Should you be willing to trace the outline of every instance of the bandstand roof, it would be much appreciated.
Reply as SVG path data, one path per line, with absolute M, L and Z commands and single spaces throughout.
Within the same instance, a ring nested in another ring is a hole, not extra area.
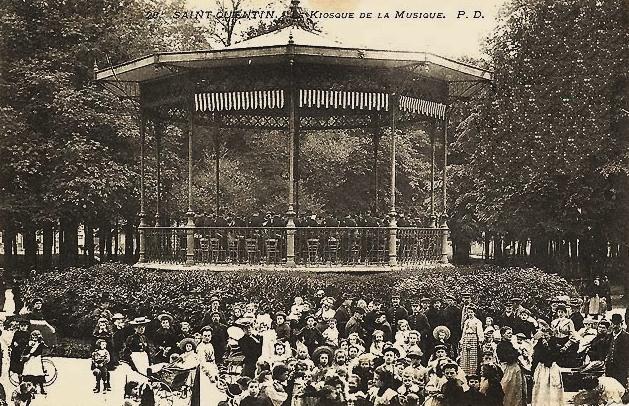
M 278 64 L 291 60 L 298 64 L 316 64 L 388 69 L 422 67 L 418 72 L 418 76 L 449 83 L 464 84 L 450 87 L 450 97 L 466 97 L 473 93 L 471 84 L 491 80 L 492 75 L 489 71 L 428 52 L 404 51 L 348 47 L 323 34 L 310 32 L 296 26 L 290 26 L 219 49 L 178 52 L 160 52 L 100 70 L 95 73 L 95 79 L 119 95 L 135 97 L 139 95 L 139 84 L 183 74 L 187 72 L 215 68 L 237 66 Z

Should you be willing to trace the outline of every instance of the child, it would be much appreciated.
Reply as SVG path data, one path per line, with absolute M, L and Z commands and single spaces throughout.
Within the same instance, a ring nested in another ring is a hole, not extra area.
M 327 321 L 327 327 L 322 334 L 325 340 L 325 344 L 334 347 L 339 347 L 339 331 L 337 328 L 337 319 L 332 318 Z
M 467 376 L 467 380 L 469 388 L 465 393 L 464 398 L 464 404 L 467 406 L 481 406 L 486 404 L 486 398 L 484 394 L 480 392 L 480 376 L 473 374 Z
M 288 317 L 287 316 L 287 320 L 293 321 L 297 321 L 301 318 L 303 310 L 303 305 L 304 303 L 303 298 L 298 296 L 294 298 L 294 302 L 292 306 L 291 307 L 291 311 Z
M 32 383 L 28 382 L 22 382 L 14 391 L 12 394 L 11 400 L 15 406 L 26 406 L 30 405 L 32 399 L 34 399 L 35 389 Z
M 240 406 L 272 406 L 273 404 L 269 398 L 260 394 L 260 381 L 255 379 L 250 381 L 247 389 L 248 395 L 241 400 Z
M 34 385 L 39 385 L 41 394 L 47 394 L 44 388 L 45 376 L 43 368 L 43 364 L 41 359 L 44 348 L 46 348 L 41 332 L 38 330 L 31 331 L 30 339 L 27 346 L 22 353 L 24 361 L 23 376 L 24 381 L 30 382 Z
M 107 366 L 110 361 L 110 354 L 107 348 L 107 341 L 103 339 L 99 339 L 95 342 L 96 348 L 92 353 L 92 363 L 91 368 L 96 380 L 96 384 L 93 390 L 94 393 L 100 393 L 100 382 L 103 381 L 103 391 L 111 391 L 109 372 Z
M 465 391 L 462 385 L 462 382 L 457 379 L 459 368 L 457 364 L 453 362 L 449 362 L 443 365 L 443 374 L 446 379 L 441 388 L 442 399 L 445 406 L 457 406 L 463 404 L 463 398 L 465 394 Z

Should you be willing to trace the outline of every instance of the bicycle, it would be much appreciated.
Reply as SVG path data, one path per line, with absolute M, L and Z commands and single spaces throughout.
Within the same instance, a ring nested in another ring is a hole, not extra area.
M 56 366 L 50 357 L 42 357 L 42 366 L 44 373 L 44 386 L 47 387 L 53 384 L 56 380 L 58 376 L 58 372 Z M 11 370 L 9 373 L 9 380 L 14 386 L 18 386 L 21 382 L 20 377 L 21 376 Z

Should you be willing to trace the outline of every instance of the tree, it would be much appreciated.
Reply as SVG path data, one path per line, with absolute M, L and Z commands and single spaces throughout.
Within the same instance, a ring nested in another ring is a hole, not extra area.
M 543 260 L 567 256 L 569 246 L 579 240 L 579 250 L 587 267 L 594 267 L 607 255 L 607 242 L 627 241 L 626 231 L 617 227 L 615 219 L 626 210 L 626 181 L 629 162 L 625 153 L 627 136 L 626 120 L 620 112 L 627 104 L 627 70 L 629 35 L 626 29 L 626 11 L 621 0 L 603 2 L 512 0 L 504 11 L 498 29 L 487 41 L 494 77 L 494 93 L 479 102 L 472 116 L 462 124 L 455 138 L 454 149 L 463 161 L 462 171 L 472 180 L 465 183 L 455 202 L 466 203 L 479 222 L 494 233 L 513 241 L 531 238 L 533 254 Z

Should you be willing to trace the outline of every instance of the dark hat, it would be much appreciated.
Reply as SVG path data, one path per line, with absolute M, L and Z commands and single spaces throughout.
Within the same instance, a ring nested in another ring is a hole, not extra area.
M 316 322 L 316 320 L 315 316 L 311 313 L 309 313 L 304 316 L 304 321 L 307 321 L 309 319 L 314 319 Z
M 385 345 L 383 349 L 382 348 L 382 353 L 383 355 L 388 352 L 393 352 L 398 358 L 400 355 L 400 354 L 399 350 L 392 345 Z
M 431 302 L 431 298 L 426 296 L 422 296 L 420 302 L 426 303 L 430 303 Z
M 281 316 L 285 318 L 287 317 L 285 312 L 283 311 L 279 311 L 275 313 L 275 317 Z
M 445 369 L 450 368 L 455 368 L 458 372 L 459 367 L 457 363 L 451 360 L 449 360 L 441 365 L 441 371 L 445 371 Z
M 317 360 L 322 353 L 324 353 L 328 354 L 329 360 L 333 360 L 334 352 L 330 347 L 326 346 L 319 346 L 313 351 L 311 359 L 313 360 Z
M 101 303 L 108 302 L 110 301 L 110 297 L 108 292 L 103 292 L 101 295 L 101 300 L 100 298 Z
M 480 380 L 480 376 L 476 374 L 471 374 L 466 376 L 467 381 L 474 380 Z
M 204 326 L 198 331 L 201 333 L 206 332 L 204 331 L 209 331 L 213 333 L 213 330 L 211 326 L 207 325 L 205 326 Z
M 561 310 L 565 311 L 567 310 L 566 305 L 562 302 L 561 302 L 557 305 L 556 310 Z
M 608 327 L 612 326 L 611 325 L 610 321 L 606 319 L 601 319 L 599 323 L 597 324 L 602 325 L 604 325 Z M 619 322 L 618 324 L 620 324 Z
M 37 302 L 41 302 L 43 305 L 43 299 L 40 297 L 35 297 L 30 301 L 31 305 L 33 305 Z
M 218 315 L 220 319 L 221 315 L 221 313 L 217 311 L 212 312 L 210 314 L 210 318 L 214 316 L 214 315 Z
M 447 351 L 447 346 L 445 345 L 437 345 L 435 346 L 434 347 L 434 352 L 436 353 L 437 351 L 442 350 Z
M 360 307 L 356 307 L 355 309 L 354 307 L 353 313 L 358 313 L 362 315 L 366 314 L 364 309 Z
M 623 320 L 622 316 L 620 314 L 616 313 L 613 313 L 611 319 L 611 323 L 615 325 L 622 324 Z

